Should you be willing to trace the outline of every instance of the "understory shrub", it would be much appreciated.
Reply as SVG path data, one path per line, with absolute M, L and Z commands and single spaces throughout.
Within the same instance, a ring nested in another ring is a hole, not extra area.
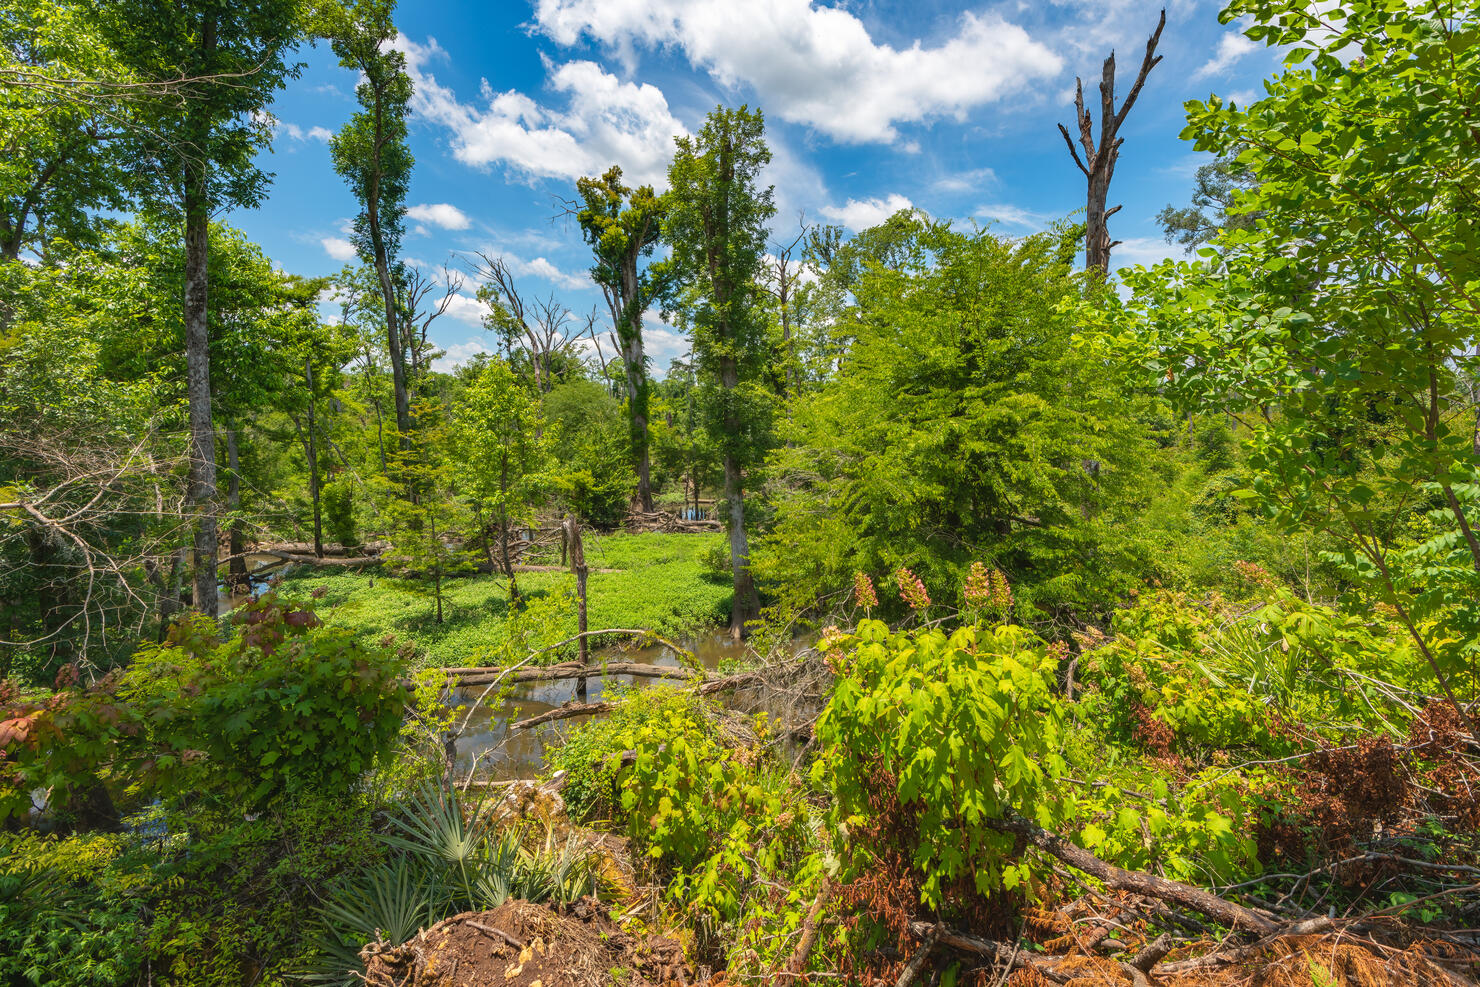
M 931 908 L 943 908 L 953 887 L 984 897 L 1015 888 L 1032 875 L 1028 867 L 1015 859 L 1014 838 L 990 827 L 986 821 L 1019 814 L 1050 828 L 1062 818 L 1062 801 L 1057 795 L 1066 764 L 1059 752 L 1064 715 L 1053 682 L 1059 654 L 1029 630 L 1017 626 L 963 627 L 949 635 L 938 629 L 896 634 L 878 620 L 863 620 L 853 635 L 827 637 L 823 645 L 838 675 L 829 703 L 815 724 L 822 753 L 813 768 L 813 780 L 830 788 L 836 799 L 830 820 L 844 849 L 847 875 L 860 875 L 885 848 L 849 836 L 867 825 L 884 798 L 897 797 L 898 817 L 892 832 L 876 834 L 896 843 L 919 874 L 920 899 Z

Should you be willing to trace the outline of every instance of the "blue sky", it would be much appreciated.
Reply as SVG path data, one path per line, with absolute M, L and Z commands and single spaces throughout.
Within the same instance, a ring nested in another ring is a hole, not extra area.
M 1099 65 L 1110 47 L 1118 52 L 1120 97 L 1129 88 L 1161 4 L 1144 0 L 1047 0 L 978 4 L 925 0 L 557 0 L 409 3 L 403 1 L 397 24 L 417 89 L 410 139 L 416 158 L 404 255 L 418 264 L 463 266 L 470 250 L 503 256 L 529 294 L 555 293 L 575 312 L 589 311 L 601 298 L 584 274 L 589 262 L 577 227 L 558 218 L 560 199 L 574 196 L 574 179 L 617 162 L 631 178 L 660 184 L 675 132 L 694 130 L 714 105 L 747 103 L 765 110 L 777 203 L 776 238 L 793 239 L 800 218 L 862 228 L 909 204 L 942 218 L 976 219 L 1009 236 L 1028 233 L 1084 205 L 1084 182 L 1055 126 L 1071 123 L 1074 78 L 1082 75 L 1097 117 Z M 1110 199 L 1125 206 L 1111 221 L 1116 267 L 1171 255 L 1153 221 L 1162 205 L 1186 203 L 1199 157 L 1180 139 L 1184 101 L 1214 93 L 1243 102 L 1256 95 L 1278 56 L 1217 22 L 1217 2 L 1170 0 L 1158 65 L 1128 120 Z M 278 122 L 273 149 L 261 162 L 277 176 L 263 206 L 228 216 L 286 269 L 306 275 L 331 274 L 350 257 L 345 228 L 357 205 L 331 165 L 326 138 L 352 113 L 355 78 L 323 47 L 303 50 L 304 71 L 271 108 Z M 431 333 L 453 363 L 491 346 L 469 284 Z M 685 341 L 653 316 L 645 332 L 656 372 L 687 350 Z

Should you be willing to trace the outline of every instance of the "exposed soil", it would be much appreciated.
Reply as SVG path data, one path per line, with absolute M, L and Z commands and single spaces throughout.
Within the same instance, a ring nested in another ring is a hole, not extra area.
M 361 952 L 367 963 L 366 983 L 371 987 L 589 987 L 614 983 L 637 987 L 693 983 L 693 976 L 684 959 L 682 947 L 671 939 L 627 933 L 611 920 L 607 908 L 594 898 L 583 899 L 564 912 L 523 901 L 510 901 L 491 911 L 464 913 L 437 923 L 402 945 L 372 944 Z

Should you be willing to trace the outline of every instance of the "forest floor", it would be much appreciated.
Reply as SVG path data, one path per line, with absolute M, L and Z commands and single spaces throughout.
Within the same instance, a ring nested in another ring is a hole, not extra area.
M 681 945 L 672 939 L 626 932 L 611 919 L 608 908 L 595 898 L 585 898 L 564 911 L 515 899 L 490 911 L 464 913 L 434 924 L 403 945 L 373 944 L 363 952 L 368 960 L 365 983 L 374 987 L 388 987 L 408 983 L 431 987 L 588 987 L 620 982 L 634 987 L 692 981 Z
M 436 622 L 436 602 L 430 581 L 396 579 L 374 571 L 297 570 L 284 576 L 281 590 L 290 597 L 307 597 L 312 590 L 324 588 L 317 610 L 329 623 L 350 628 L 367 641 L 376 642 L 389 635 L 415 646 L 415 664 L 426 666 L 465 666 L 490 663 L 508 638 L 510 619 L 508 580 L 501 575 L 471 575 L 449 578 L 443 582 L 443 622 Z M 722 544 L 722 536 L 710 534 L 619 534 L 586 537 L 585 556 L 591 571 L 588 587 L 589 627 L 647 628 L 666 636 L 679 636 L 728 622 L 731 593 L 728 575 L 716 577 L 704 566 L 704 556 Z M 517 572 L 518 589 L 529 605 L 525 613 L 530 632 L 554 642 L 577 633 L 573 605 L 563 605 L 565 593 L 574 594 L 574 576 L 560 570 Z

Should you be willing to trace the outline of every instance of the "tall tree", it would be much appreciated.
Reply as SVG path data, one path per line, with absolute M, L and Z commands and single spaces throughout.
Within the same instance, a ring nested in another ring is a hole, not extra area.
M 1067 128 L 1059 123 L 1059 129 L 1076 164 L 1086 177 L 1088 184 L 1086 219 L 1086 267 L 1108 273 L 1110 252 L 1118 241 L 1111 241 L 1106 222 L 1121 206 L 1106 208 L 1109 187 L 1123 140 L 1119 135 L 1120 128 L 1137 99 L 1149 73 L 1162 60 L 1155 50 L 1166 22 L 1166 12 L 1163 8 L 1155 31 L 1147 43 L 1144 58 L 1133 86 L 1119 110 L 1115 105 L 1116 58 L 1113 51 L 1103 62 L 1100 86 L 1101 106 L 1100 133 L 1096 142 L 1091 114 L 1085 107 L 1082 80 L 1076 77 L 1076 122 L 1085 157 L 1081 159 Z
M 248 4 L 217 0 L 136 3 L 113 0 L 99 8 L 105 31 L 131 70 L 148 79 L 216 79 L 195 87 L 184 100 L 168 94 L 135 105 L 136 125 L 129 129 L 136 174 L 160 194 L 145 197 L 151 209 L 183 220 L 186 258 L 183 303 L 191 448 L 188 501 L 195 516 L 193 602 L 196 609 L 213 617 L 217 614 L 217 494 L 215 444 L 211 404 L 208 292 L 209 216 L 222 207 L 255 205 L 264 196 L 270 176 L 254 164 L 254 153 L 271 138 L 263 113 L 273 95 L 296 70 L 285 61 L 300 32 L 299 0 L 269 0 Z
M 710 425 L 722 453 L 733 586 L 731 633 L 739 639 L 747 621 L 759 613 L 759 601 L 750 568 L 744 506 L 744 468 L 757 452 L 754 390 L 767 358 L 765 323 L 757 303 L 769 219 L 774 215 L 773 188 L 759 186 L 759 172 L 770 160 L 761 112 L 717 106 L 697 135 L 676 138 L 676 153 L 669 170 L 670 208 L 664 224 L 665 238 L 672 247 L 675 272 L 689 292 L 683 312 L 693 334 L 694 356 L 701 373 L 717 386 L 716 404 Z
M 405 55 L 389 45 L 399 35 L 392 20 L 395 0 L 353 0 L 342 7 L 330 8 L 320 29 L 328 38 L 342 66 L 361 73 L 355 94 L 361 108 L 330 142 L 335 169 L 352 188 L 361 206 L 351 237 L 363 261 L 374 266 L 382 296 L 392 379 L 396 422 L 402 450 L 408 448 L 412 421 L 406 362 L 407 345 L 404 313 L 397 301 L 402 298 L 404 274 L 397 256 L 404 231 L 405 201 L 414 158 L 408 146 L 406 118 L 413 87 L 405 68 Z
M 643 511 L 653 511 L 650 472 L 649 408 L 651 387 L 642 335 L 644 311 L 663 293 L 670 276 L 669 265 L 664 261 L 648 262 L 660 237 L 665 202 L 647 185 L 633 189 L 621 183 L 621 169 L 614 165 L 600 178 L 579 178 L 577 185 L 581 200 L 577 218 L 597 261 L 591 269 L 592 278 L 601 288 L 609 306 L 625 372 L 630 439 L 638 480 L 638 497 Z
M 486 507 L 494 513 L 500 532 L 500 563 L 509 582 L 511 603 L 519 599 L 510 546 L 512 525 L 530 520 L 546 467 L 549 447 L 537 398 L 520 385 L 507 361 L 493 357 L 468 384 L 466 396 L 453 419 L 450 433 L 458 453 L 454 473 L 461 488 L 473 502 L 480 519 Z

